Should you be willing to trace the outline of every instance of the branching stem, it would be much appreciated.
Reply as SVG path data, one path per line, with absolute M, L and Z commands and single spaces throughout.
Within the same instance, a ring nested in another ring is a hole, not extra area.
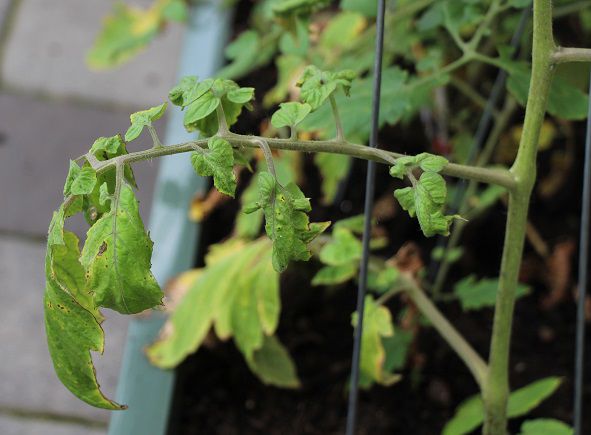
M 239 135 L 232 133 L 227 133 L 224 138 L 237 147 L 241 146 L 253 148 L 260 146 L 254 140 L 265 140 L 271 149 L 305 152 L 320 152 L 345 155 L 356 158 L 375 161 L 381 163 L 393 164 L 402 154 L 376 149 L 361 145 L 347 142 L 339 142 L 334 140 L 326 141 L 294 141 L 289 139 L 269 138 Z M 470 179 L 486 183 L 499 185 L 511 190 L 515 187 L 515 181 L 513 176 L 508 170 L 496 168 L 486 168 L 450 163 L 442 170 L 442 174 L 465 179 Z M 195 147 L 207 147 L 208 138 L 195 141 L 145 150 L 124 155 L 98 163 L 96 169 L 99 174 L 118 163 L 129 164 L 164 156 L 194 151 Z
M 162 148 L 163 146 L 153 125 L 148 125 L 147 127 L 150 134 L 152 138 L 154 148 Z
M 403 284 L 392 289 L 377 300 L 377 303 L 383 304 L 393 296 L 403 292 L 410 298 L 424 316 L 430 321 L 433 326 L 468 367 L 479 387 L 483 388 L 487 376 L 488 368 L 485 362 L 480 356 L 439 310 L 412 278 L 403 277 Z
M 574 48 L 558 47 L 552 54 L 551 59 L 553 64 L 558 64 L 570 62 L 591 62 L 591 49 L 585 48 Z

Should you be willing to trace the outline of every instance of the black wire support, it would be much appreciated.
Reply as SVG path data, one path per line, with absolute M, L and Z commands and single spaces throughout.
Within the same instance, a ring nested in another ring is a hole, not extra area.
M 354 342 L 347 416 L 346 435 L 354 435 L 356 431 L 358 404 L 361 346 L 364 316 L 365 298 L 367 286 L 367 275 L 370 250 L 371 226 L 375 187 L 375 162 L 369 161 L 367 165 L 366 185 L 364 209 L 364 229 L 362 243 L 362 256 L 360 264 L 359 281 L 357 296 L 357 323 L 354 333 Z M 384 31 L 385 0 L 377 0 L 378 6 L 376 22 L 376 38 L 372 106 L 371 132 L 369 146 L 377 149 L 378 141 L 379 119 L 382 73 L 382 66 Z
M 589 97 L 590 97 L 586 127 L 585 151 L 584 174 L 582 200 L 582 210 L 580 227 L 578 285 L 578 294 L 576 328 L 575 373 L 574 412 L 574 429 L 575 435 L 582 435 L 583 415 L 584 359 L 585 329 L 585 304 L 588 276 L 589 233 L 591 209 L 590 201 L 591 185 L 591 75 L 590 73 L 589 90 Z

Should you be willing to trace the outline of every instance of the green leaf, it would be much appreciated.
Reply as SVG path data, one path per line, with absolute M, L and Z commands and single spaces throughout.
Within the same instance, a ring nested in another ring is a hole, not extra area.
M 513 7 L 516 8 L 524 8 L 532 5 L 532 0 L 509 0 L 508 4 Z
M 415 205 L 416 213 L 421 229 L 427 238 L 436 234 L 448 235 L 450 223 L 453 217 L 443 215 L 442 210 L 445 203 L 447 192 L 444 179 L 439 174 L 431 172 L 424 172 L 421 176 L 415 188 Z
M 390 312 L 387 308 L 376 304 L 372 296 L 368 295 L 365 299 L 364 318 L 362 335 L 360 367 L 360 387 L 367 388 L 374 382 L 384 385 L 391 385 L 399 380 L 400 376 L 389 373 L 383 368 L 386 360 L 386 352 L 382 340 L 385 337 L 390 337 L 394 336 L 394 329 Z M 352 317 L 352 324 L 355 328 L 357 324 L 357 315 L 355 312 Z
M 66 181 L 64 185 L 63 192 L 64 197 L 69 195 L 71 191 L 71 187 L 73 182 L 77 177 L 80 171 L 80 168 L 77 163 L 72 160 L 70 160 L 69 169 L 66 179 Z
M 153 244 L 146 233 L 138 209 L 138 203 L 132 190 L 128 185 L 123 185 L 119 197 L 116 196 L 112 202 L 110 211 L 104 215 L 89 229 L 80 260 L 87 273 L 87 285 L 94 294 L 97 305 L 112 309 L 125 314 L 140 312 L 160 304 L 163 296 L 158 284 L 150 271 L 152 247 Z
M 213 176 L 215 187 L 222 193 L 234 197 L 236 186 L 236 177 L 233 170 L 234 162 L 233 146 L 227 141 L 218 137 L 211 137 L 208 142 L 208 146 L 209 150 L 196 151 L 192 153 L 191 158 L 192 164 L 196 172 L 202 176 Z
M 422 153 L 416 156 L 416 162 L 420 168 L 424 171 L 429 172 L 434 172 L 438 173 L 449 163 L 447 159 L 443 156 L 435 155 L 427 153 Z
M 261 37 L 255 30 L 246 30 L 227 46 L 225 50 L 225 56 L 232 61 L 219 71 L 216 76 L 223 78 L 237 79 L 252 71 L 257 69 L 271 61 L 276 51 L 277 46 L 276 39 L 267 35 Z
M 65 194 L 80 195 L 90 194 L 93 190 L 97 182 L 97 178 L 96 173 L 90 166 L 86 166 L 78 171 L 72 182 L 69 191 Z
M 384 370 L 391 372 L 403 369 L 406 363 L 408 352 L 413 339 L 413 332 L 402 330 L 397 330 L 395 334 L 392 336 L 382 338 L 382 343 L 386 352 L 386 359 L 384 363 Z
M 421 107 L 429 102 L 429 97 L 434 88 L 445 85 L 449 79 L 449 75 L 439 74 L 428 81 L 422 81 L 418 87 L 414 84 L 419 79 L 409 79 L 407 72 L 395 67 L 390 67 L 383 71 L 380 118 L 379 123 L 381 127 L 386 124 L 393 125 L 400 121 L 403 117 L 412 115 Z M 355 81 L 351 88 L 351 96 L 347 97 L 340 93 L 334 94 L 344 130 L 345 137 L 360 142 L 365 142 L 369 138 L 371 115 L 372 89 L 373 83 L 372 77 L 371 76 Z M 300 127 L 303 131 L 309 131 L 318 133 L 320 137 L 328 139 L 334 136 L 335 132 L 334 121 L 330 105 L 323 105 L 307 117 L 302 123 Z
M 368 278 L 367 287 L 372 290 L 378 292 L 383 293 L 393 288 L 400 276 L 399 270 L 391 266 L 387 266 L 376 270 L 370 267 Z
M 364 215 L 356 215 L 351 217 L 339 220 L 334 224 L 334 228 L 343 228 L 347 229 L 355 234 L 362 235 L 364 231 L 364 224 L 365 220 Z M 372 227 L 375 223 L 372 220 Z
M 547 111 L 552 115 L 562 119 L 573 120 L 578 120 L 585 119 L 587 115 L 588 97 L 585 92 L 570 83 L 561 77 L 557 76 L 552 81 L 548 98 Z M 502 59 L 501 64 L 509 74 L 509 78 L 507 82 L 507 88 L 521 105 L 526 105 L 531 75 L 531 69 L 527 63 L 510 61 L 506 59 Z
M 269 172 L 263 172 L 258 175 L 259 193 L 259 201 L 248 211 L 252 212 L 260 208 L 264 213 L 266 222 L 265 227 L 267 235 L 273 242 L 273 265 L 276 271 L 283 272 L 287 267 L 290 261 L 307 261 L 311 255 L 308 249 L 307 244 L 322 231 L 327 227 L 319 226 L 317 232 L 312 229 L 307 214 L 311 209 L 309 201 L 294 183 L 289 183 L 286 187 L 282 187 Z
M 464 250 L 462 247 L 458 247 L 451 249 L 447 249 L 441 246 L 437 246 L 432 250 L 431 255 L 432 259 L 438 261 L 442 261 L 444 260 L 450 264 L 456 263 L 463 256 Z
M 462 310 L 474 310 L 495 305 L 499 282 L 499 279 L 482 279 L 478 280 L 473 274 L 457 282 L 454 288 L 454 293 L 458 298 L 462 306 Z M 527 285 L 519 284 L 516 291 L 516 298 L 523 297 L 529 293 L 530 289 Z
M 358 272 L 358 262 L 352 262 L 336 266 L 327 266 L 320 269 L 313 278 L 311 282 L 312 286 L 329 285 L 335 285 L 344 283 L 356 277 Z
M 573 435 L 573 429 L 563 422 L 558 420 L 550 419 L 537 419 L 533 420 L 526 420 L 521 426 L 521 430 L 520 435 Z
M 227 94 L 228 100 L 234 103 L 239 104 L 246 104 L 250 102 L 254 99 L 254 95 L 255 91 L 253 87 L 245 87 L 243 88 L 238 88 L 230 90 Z
M 216 111 L 221 102 L 221 99 L 215 96 L 210 92 L 206 92 L 187 106 L 184 117 L 184 124 L 187 125 L 193 124 L 205 118 Z
M 151 126 L 153 122 L 161 118 L 166 110 L 167 106 L 167 102 L 149 109 L 131 114 L 130 119 L 131 125 L 125 134 L 125 140 L 129 142 L 135 140 L 141 133 L 145 126 Z
M 547 377 L 530 384 L 511 393 L 509 397 L 508 404 L 507 414 L 509 418 L 513 418 L 523 416 L 538 406 L 547 398 L 557 390 L 561 383 L 561 379 L 557 377 Z
M 311 110 L 311 105 L 304 103 L 304 104 L 296 102 L 280 103 L 280 109 L 274 113 L 271 119 L 271 123 L 275 128 L 290 127 L 294 127 L 301 123 Z
M 301 385 L 297 375 L 295 365 L 288 352 L 275 336 L 265 336 L 262 347 L 254 352 L 253 356 L 247 361 L 250 368 L 259 378 L 265 385 L 271 385 L 283 388 L 299 388 Z
M 117 155 L 120 155 L 124 146 L 123 140 L 119 134 L 111 137 L 100 137 L 96 139 L 91 148 L 89 152 L 102 160 L 110 158 Z
M 322 263 L 332 266 L 339 266 L 358 261 L 361 257 L 362 251 L 362 242 L 354 236 L 352 232 L 342 227 L 336 227 L 333 232 L 331 240 L 326 244 L 324 245 L 319 254 L 319 257 Z
M 411 217 L 414 217 L 416 214 L 414 189 L 410 187 L 395 190 L 394 195 L 403 209 L 408 212 Z
M 411 170 L 417 166 L 417 156 L 403 156 L 396 159 L 395 164 L 390 168 L 389 172 L 391 176 L 396 178 L 403 179 L 407 174 L 407 172 Z
M 436 172 L 427 171 L 423 173 L 418 181 L 413 181 L 414 186 L 396 190 L 394 194 L 403 209 L 407 211 L 411 217 L 417 216 L 422 232 L 426 237 L 430 237 L 436 234 L 448 235 L 451 222 L 456 216 L 445 216 L 443 213 L 447 195 L 447 191 L 444 179 Z M 436 169 L 442 166 L 437 163 L 430 163 L 431 167 Z M 419 163 L 414 161 L 411 166 Z
M 549 377 L 537 381 L 510 394 L 508 402 L 507 414 L 509 418 L 519 417 L 526 414 L 538 406 L 544 400 L 552 394 L 560 385 L 560 379 L 555 377 Z M 453 418 L 445 426 L 442 433 L 444 435 L 462 435 L 470 433 L 481 425 L 484 419 L 484 408 L 480 396 L 473 396 L 459 405 Z
M 49 226 L 48 235 L 48 246 L 59 245 L 65 245 L 64 237 L 64 233 L 65 215 L 63 204 L 58 210 L 53 212 L 52 219 Z
M 100 185 L 99 191 L 100 195 L 99 196 L 99 201 L 101 205 L 106 205 L 106 202 L 110 200 L 111 196 L 108 190 L 108 186 L 106 182 Z
M 372 18 L 377 15 L 377 3 L 365 0 L 341 0 L 340 6 L 342 10 L 347 10 L 361 13 L 367 17 Z
M 304 15 L 308 15 L 328 6 L 332 2 L 329 0 L 283 0 L 283 1 L 275 3 L 272 8 L 274 14 L 281 17 L 287 17 Z
M 170 91 L 169 97 L 174 104 L 186 108 L 184 119 L 185 128 L 189 131 L 199 130 L 203 135 L 212 136 L 218 131 L 218 122 L 216 110 L 221 104 L 229 127 L 237 121 L 243 107 L 252 109 L 251 101 L 254 96 L 254 88 L 240 88 L 234 81 L 223 79 L 208 79 L 201 82 L 194 76 L 182 78 L 179 84 Z
M 338 87 L 342 88 L 347 97 L 351 88 L 352 80 L 356 77 L 356 73 L 351 70 L 346 70 L 335 73 L 321 70 L 314 65 L 310 65 L 304 70 L 303 74 L 298 83 L 301 88 L 301 97 L 304 102 L 309 104 L 314 111 L 321 106 Z

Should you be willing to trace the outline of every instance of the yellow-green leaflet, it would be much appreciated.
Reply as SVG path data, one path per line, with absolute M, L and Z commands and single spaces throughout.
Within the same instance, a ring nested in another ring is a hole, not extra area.
M 161 304 L 162 292 L 150 270 L 151 263 L 152 243 L 145 230 L 138 209 L 138 203 L 131 188 L 125 184 L 121 189 L 119 197 L 111 201 L 111 210 L 105 214 L 89 229 L 80 260 L 86 271 L 88 286 L 94 294 L 97 305 L 115 310 L 123 314 L 137 313 Z
M 383 344 L 382 339 L 386 337 L 391 337 L 395 334 L 390 311 L 386 308 L 377 304 L 374 300 L 372 296 L 368 295 L 365 300 L 364 317 L 364 321 L 362 335 L 362 350 L 360 364 L 360 386 L 365 387 L 369 387 L 374 382 L 384 385 L 390 385 L 400 379 L 399 375 L 389 373 L 384 367 L 386 360 L 386 351 Z M 355 328 L 357 324 L 357 312 L 352 315 L 352 323 Z
M 292 387 L 299 385 L 293 364 L 287 352 L 273 335 L 278 325 L 280 310 L 279 275 L 273 268 L 271 260 L 272 246 L 268 239 L 260 239 L 249 243 L 238 239 L 231 239 L 226 242 L 212 247 L 206 259 L 206 265 L 179 304 L 163 329 L 162 337 L 148 349 L 148 356 L 153 363 L 164 368 L 174 367 L 188 355 L 197 350 L 212 327 L 219 338 L 225 340 L 233 337 L 252 370 L 264 382 L 279 386 Z
M 91 297 L 85 290 L 84 272 L 78 260 L 78 240 L 73 233 L 63 231 L 63 210 L 60 218 L 60 213 L 56 213 L 52 222 L 52 232 L 59 237 L 49 237 L 46 258 L 46 286 L 44 298 L 44 314 L 48 348 L 58 377 L 71 392 L 82 400 L 94 406 L 112 410 L 126 408 L 106 398 L 101 392 L 96 377 L 90 351 L 102 352 L 104 345 L 104 335 L 99 323 L 103 318 L 95 307 Z

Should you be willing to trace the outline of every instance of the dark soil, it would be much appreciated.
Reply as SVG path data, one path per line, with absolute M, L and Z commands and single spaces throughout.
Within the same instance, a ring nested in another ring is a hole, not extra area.
M 282 278 L 282 315 L 278 335 L 295 360 L 302 385 L 300 390 L 285 390 L 264 386 L 252 375 L 232 341 L 201 349 L 179 367 L 170 431 L 174 435 L 344 434 L 352 341 L 351 314 L 355 309 L 355 285 L 348 285 L 336 289 L 314 288 L 308 284 L 318 265 L 312 264 L 294 264 Z M 477 387 L 464 365 L 432 328 L 422 327 L 417 334 L 402 381 L 388 388 L 378 386 L 360 394 L 359 434 L 402 434 L 429 435 L 438 434 L 459 403 L 477 392 Z M 570 258 L 565 274 L 570 281 L 567 294 L 549 308 L 543 308 L 549 293 L 547 264 L 527 244 L 521 279 L 534 287 L 532 293 L 516 304 L 511 363 L 511 385 L 517 388 L 547 376 L 560 376 L 564 379 L 560 389 L 527 417 L 550 417 L 571 423 L 572 415 L 575 320 L 575 305 L 571 294 L 576 278 L 576 251 Z M 552 252 L 557 244 L 568 239 L 576 242 L 580 209 L 580 184 L 582 169 L 582 147 L 576 148 L 570 180 L 553 197 L 535 195 L 531 207 L 531 220 Z M 499 204 L 486 215 L 470 223 L 463 236 L 464 259 L 451 270 L 450 283 L 470 273 L 486 276 L 497 276 L 503 239 L 506 208 Z M 492 322 L 491 309 L 463 313 L 457 303 L 443 303 L 440 308 L 481 355 L 487 356 Z M 362 212 L 365 170 L 365 162 L 355 162 L 350 178 L 343 187 L 341 200 L 328 208 L 315 204 L 312 220 L 337 219 Z M 394 255 L 403 243 L 414 240 L 418 243 L 427 265 L 429 260 L 426 256 L 436 241 L 422 237 L 416 223 L 404 214 L 398 213 L 378 223 L 390 238 L 390 246 L 381 253 L 385 258 Z M 236 202 L 227 202 L 213 213 L 203 225 L 201 253 L 197 262 L 201 264 L 206 247 L 226 237 L 238 207 Z M 396 143 L 427 143 L 421 137 L 424 128 L 417 124 L 400 129 L 384 129 L 380 142 L 385 147 L 393 137 Z M 242 85 L 255 85 L 261 96 L 273 81 L 274 70 L 269 68 L 243 80 Z M 309 197 L 318 198 L 318 175 L 309 159 L 306 165 L 306 180 L 301 187 Z M 265 113 L 256 108 L 254 113 L 235 127 L 238 132 L 258 132 L 258 123 Z M 394 183 L 383 167 L 379 169 L 377 198 L 392 191 Z M 548 171 L 549 157 L 542 154 L 539 168 L 542 179 Z M 591 379 L 588 375 L 585 392 L 585 404 L 591 403 Z M 398 299 L 389 303 L 395 318 L 403 306 Z M 522 418 L 511 421 L 510 433 L 518 433 Z M 584 433 L 591 433 L 591 416 L 587 416 Z M 408 148 L 396 151 L 419 152 L 425 150 Z M 585 132 L 579 124 L 577 138 Z M 241 9 L 239 16 L 246 17 L 246 10 Z M 586 348 L 591 351 L 591 339 Z

